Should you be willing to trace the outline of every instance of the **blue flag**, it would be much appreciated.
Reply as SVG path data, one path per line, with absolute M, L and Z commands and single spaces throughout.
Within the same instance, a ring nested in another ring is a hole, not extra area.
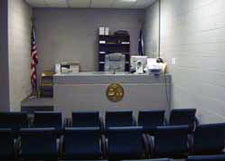
M 143 56 L 144 54 L 144 43 L 142 30 L 141 28 L 140 32 L 138 46 L 138 52 L 140 56 Z

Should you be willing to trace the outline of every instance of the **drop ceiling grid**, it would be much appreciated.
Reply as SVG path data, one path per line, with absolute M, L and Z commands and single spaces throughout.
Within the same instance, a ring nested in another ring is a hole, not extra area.
M 152 4 L 155 0 L 139 0 L 132 2 L 127 2 L 120 0 L 26 0 L 31 6 L 36 7 L 54 7 L 73 8 L 128 8 L 126 9 L 133 8 L 145 8 Z

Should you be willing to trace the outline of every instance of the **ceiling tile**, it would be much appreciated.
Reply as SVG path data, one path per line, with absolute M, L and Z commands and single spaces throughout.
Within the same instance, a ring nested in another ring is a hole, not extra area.
M 136 2 L 134 1 L 130 1 L 118 0 L 114 0 L 112 4 L 112 8 L 132 8 L 132 6 L 134 6 Z
M 137 1 L 133 7 L 134 8 L 147 8 L 148 7 L 156 1 L 157 0 L 137 0 Z
M 89 8 L 90 6 L 91 0 L 68 0 L 69 7 L 74 8 Z
M 46 5 L 45 0 L 26 0 L 26 1 L 30 6 L 35 7 L 46 7 Z
M 114 0 L 92 0 L 91 7 L 92 8 L 111 8 L 111 6 Z
M 56 7 L 59 8 L 57 7 L 67 8 L 68 6 L 67 0 L 45 0 L 48 7 Z

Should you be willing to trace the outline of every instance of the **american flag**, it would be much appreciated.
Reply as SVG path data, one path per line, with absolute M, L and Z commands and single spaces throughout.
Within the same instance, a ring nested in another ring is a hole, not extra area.
M 32 42 L 31 47 L 32 47 L 31 50 L 31 56 L 32 60 L 31 65 L 31 81 L 33 92 L 37 92 L 37 70 L 38 58 L 37 53 L 38 55 L 37 51 L 36 40 L 35 34 L 34 27 L 32 27 L 32 34 L 31 38 L 32 36 L 31 41 L 32 41 L 31 44 Z

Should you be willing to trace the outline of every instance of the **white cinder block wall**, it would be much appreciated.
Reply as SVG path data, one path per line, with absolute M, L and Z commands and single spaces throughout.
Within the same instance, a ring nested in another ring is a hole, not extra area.
M 20 111 L 21 101 L 25 98 L 31 93 L 30 72 L 30 64 L 31 60 L 30 56 L 31 44 L 31 18 L 32 12 L 30 7 L 22 0 L 8 0 L 8 34 L 9 60 L 9 67 L 10 89 L 10 111 Z
M 225 0 L 161 0 L 161 54 L 168 62 L 168 67 L 169 71 L 172 75 L 173 83 L 173 101 L 172 108 L 189 107 L 197 108 L 200 121 L 204 123 L 219 122 L 225 121 L 225 9 Z M 172 64 L 172 59 L 175 58 L 174 64 Z
M 149 56 L 150 57 L 154 58 L 158 56 L 158 52 L 159 36 L 159 2 L 158 0 L 155 2 L 150 6 L 146 9 L 145 13 L 144 30 L 144 37 L 145 47 L 144 45 L 145 54 Z

